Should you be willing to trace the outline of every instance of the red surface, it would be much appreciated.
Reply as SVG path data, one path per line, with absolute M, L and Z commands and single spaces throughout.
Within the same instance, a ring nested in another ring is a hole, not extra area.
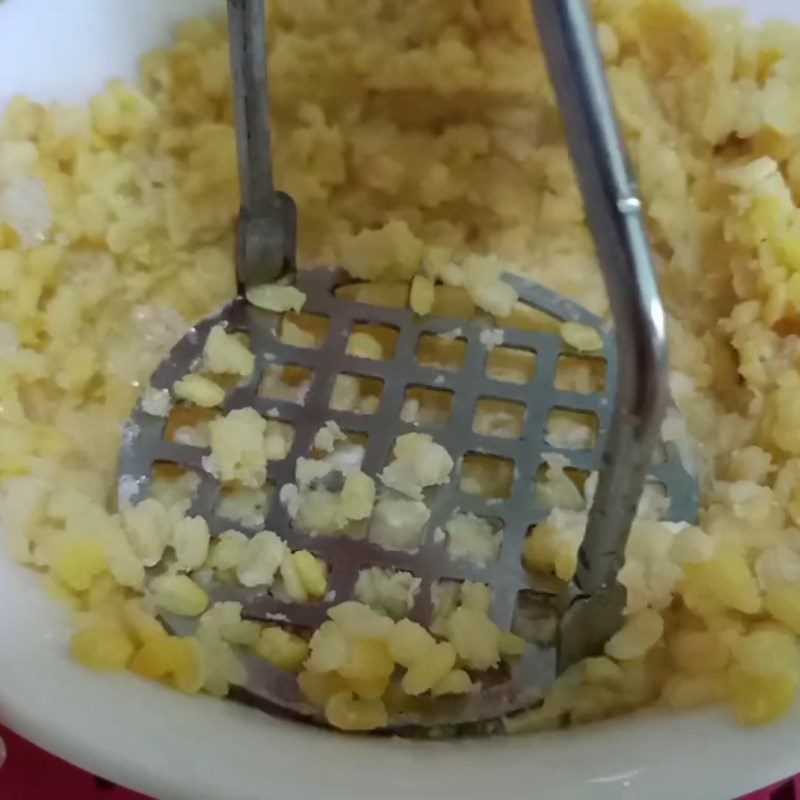
M 796 776 L 795 778 L 786 780 L 766 789 L 750 794 L 739 799 L 740 800 L 800 800 L 800 776 Z
M 0 736 L 5 741 L 8 753 L 7 761 L 0 771 L 0 800 L 149 800 L 142 795 L 111 785 L 53 757 L 0 726 Z
M 8 754 L 7 762 L 0 770 L 0 800 L 152 800 L 141 795 L 107 783 L 53 757 L 0 726 L 0 735 L 6 743 Z M 800 800 L 800 777 L 779 783 L 772 787 L 743 797 L 738 800 Z

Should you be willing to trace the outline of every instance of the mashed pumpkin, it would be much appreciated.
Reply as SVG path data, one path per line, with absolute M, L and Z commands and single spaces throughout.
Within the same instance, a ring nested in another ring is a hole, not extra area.
M 491 629 L 480 588 L 463 586 L 460 599 L 443 593 L 436 637 L 388 614 L 401 612 L 414 580 L 369 573 L 362 581 L 364 604 L 341 605 L 309 642 L 287 631 L 242 620 L 236 603 L 213 605 L 191 575 L 200 565 L 248 583 L 278 580 L 293 598 L 324 594 L 326 573 L 310 552 L 291 553 L 267 530 L 251 540 L 232 530 L 210 543 L 202 522 L 184 518 L 191 486 L 174 482 L 168 496 L 116 512 L 115 469 L 121 425 L 158 360 L 187 327 L 233 294 L 233 228 L 238 195 L 225 22 L 222 18 L 191 20 L 179 26 L 172 46 L 144 55 L 138 87 L 113 81 L 84 108 L 44 107 L 19 97 L 8 105 L 0 129 L 0 470 L 6 543 L 17 560 L 42 570 L 49 589 L 71 606 L 77 630 L 71 652 L 90 668 L 130 670 L 188 691 L 223 695 L 243 679 L 242 648 L 299 674 L 302 689 L 340 729 L 366 729 L 385 725 L 387 676 L 400 665 L 406 695 L 464 693 L 472 687 L 469 672 L 519 653 L 519 643 Z M 678 708 L 726 699 L 745 723 L 764 723 L 785 711 L 797 692 L 800 607 L 800 30 L 784 23 L 748 30 L 739 12 L 698 10 L 671 0 L 595 0 L 599 36 L 625 133 L 639 174 L 663 292 L 670 309 L 673 391 L 684 418 L 668 416 L 663 436 L 684 446 L 687 430 L 700 447 L 702 507 L 698 527 L 676 528 L 649 518 L 636 522 L 621 578 L 629 590 L 628 619 L 605 653 L 566 672 L 540 710 L 507 723 L 512 731 L 592 719 L 657 701 Z M 342 263 L 354 275 L 371 281 L 412 283 L 411 302 L 419 313 L 453 304 L 460 286 L 466 314 L 476 303 L 502 319 L 516 299 L 495 276 L 508 267 L 607 315 L 606 298 L 526 0 L 321 0 L 311 3 L 275 0 L 269 4 L 276 182 L 298 201 L 302 263 Z M 526 564 L 570 577 L 590 486 L 577 492 L 558 463 L 550 463 L 546 487 L 560 506 L 525 549 Z M 273 448 L 285 447 L 277 431 L 257 420 L 258 444 L 215 466 L 235 479 L 259 473 Z M 205 358 L 213 370 L 242 375 L 253 369 L 249 354 L 219 334 Z M 156 606 L 201 617 L 195 638 L 170 637 L 155 618 Z M 179 564 L 143 597 L 144 570 L 172 547 Z M 221 397 L 216 382 L 188 381 L 181 396 L 212 410 Z M 247 420 L 201 421 L 175 436 L 209 437 Z M 169 398 L 150 393 L 145 400 L 158 416 L 169 414 Z M 228 500 L 243 516 L 255 508 L 244 490 Z M 580 330 L 565 330 L 580 351 L 595 346 Z M 296 300 L 265 293 L 259 302 L 296 307 Z M 373 490 L 352 482 L 356 500 Z

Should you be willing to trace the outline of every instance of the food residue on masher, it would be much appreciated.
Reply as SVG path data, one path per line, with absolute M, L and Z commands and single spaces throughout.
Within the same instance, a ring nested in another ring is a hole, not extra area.
M 121 425 L 154 367 L 186 326 L 232 296 L 233 224 L 238 198 L 224 19 L 187 21 L 171 47 L 145 55 L 139 88 L 113 81 L 82 110 L 41 106 L 17 97 L 4 112 L 0 145 L 0 315 L 14 335 L 4 336 L 0 384 L 0 468 L 5 536 L 14 557 L 43 571 L 48 589 L 71 607 L 76 627 L 71 652 L 87 667 L 130 670 L 187 691 L 224 695 L 244 678 L 243 651 L 298 673 L 302 689 L 336 727 L 358 731 L 386 725 L 389 711 L 421 695 L 471 692 L 476 672 L 518 656 L 521 644 L 493 627 L 481 585 L 438 586 L 430 633 L 402 618 L 415 593 L 414 576 L 368 572 L 359 578 L 359 602 L 340 605 L 311 641 L 280 627 L 243 620 L 235 603 L 209 605 L 202 578 L 210 569 L 244 585 L 266 585 L 300 601 L 327 593 L 326 567 L 308 551 L 291 552 L 260 523 L 251 539 L 232 529 L 215 538 L 189 517 L 192 476 L 161 474 L 150 500 L 118 512 L 110 505 Z M 797 691 L 800 624 L 800 385 L 798 327 L 800 252 L 800 116 L 790 98 L 799 92 L 800 32 L 785 24 L 750 30 L 735 11 L 689 11 L 672 0 L 597 0 L 600 40 L 623 125 L 641 182 L 670 317 L 673 393 L 700 454 L 691 453 L 680 419 L 668 416 L 663 433 L 702 465 L 702 510 L 697 528 L 660 522 L 655 497 L 634 526 L 621 578 L 628 591 L 628 619 L 604 654 L 567 671 L 540 709 L 507 724 L 514 731 L 594 719 L 656 701 L 675 708 L 727 700 L 744 723 L 763 723 L 786 711 Z M 462 318 L 481 308 L 504 324 L 517 313 L 515 292 L 498 278 L 503 269 L 529 276 L 605 315 L 605 296 L 525 0 L 471 3 L 461 0 L 393 8 L 387 24 L 388 0 L 359 6 L 344 19 L 331 8 L 273 0 L 271 25 L 276 179 L 299 204 L 301 257 L 307 263 L 342 263 L 353 275 L 381 283 L 363 289 L 363 299 L 406 301 L 418 314 L 446 310 Z M 228 489 L 230 512 L 256 520 L 266 512 L 245 493 L 264 486 L 264 465 L 291 445 L 279 421 L 217 409 L 229 381 L 249 376 L 253 360 L 245 344 L 223 330 L 213 333 L 197 375 L 172 398 L 146 390 L 143 407 L 156 416 L 186 414 L 174 435 L 210 443 L 209 463 Z M 366 533 L 387 546 L 413 549 L 430 512 L 419 495 L 448 476 L 447 456 L 414 438 L 373 486 L 355 469 L 339 490 L 318 479 L 297 486 L 299 509 L 329 534 L 345 533 L 375 505 Z M 553 508 L 526 543 L 526 564 L 569 578 L 585 521 L 592 476 L 579 485 L 554 456 L 536 490 Z M 465 558 L 490 558 L 495 546 L 488 529 L 465 517 L 443 525 L 444 543 Z M 369 414 L 377 399 L 352 378 L 336 386 L 340 407 Z M 200 616 L 196 637 L 169 636 L 156 618 L 156 608 Z M 591 433 L 579 419 L 560 419 L 552 430 L 558 446 L 582 447 Z M 253 302 L 298 311 L 303 300 L 285 287 L 261 287 Z M 574 356 L 596 350 L 596 331 L 560 329 Z M 264 391 L 307 392 L 305 377 L 277 375 Z M 500 380 L 529 380 L 523 360 L 499 361 Z M 339 432 L 326 427 L 318 435 L 321 460 L 334 459 Z M 380 357 L 376 340 L 360 335 L 353 344 L 362 358 Z M 442 413 L 413 397 L 403 419 Z M 583 386 L 594 373 L 578 366 L 562 375 L 570 386 Z M 158 564 L 166 571 L 144 592 L 145 568 Z M 297 326 L 291 334 L 313 347 L 313 336 Z

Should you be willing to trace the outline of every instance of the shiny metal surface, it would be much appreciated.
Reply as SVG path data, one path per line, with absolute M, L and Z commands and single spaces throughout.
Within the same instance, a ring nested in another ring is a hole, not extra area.
M 228 21 L 232 78 L 235 89 L 233 96 L 241 201 L 237 229 L 236 267 L 239 290 L 275 281 L 284 275 L 293 274 L 296 264 L 296 208 L 292 199 L 284 193 L 275 190 L 272 177 L 266 44 L 264 34 L 266 24 L 265 3 L 248 0 L 228 0 Z
M 534 0 L 533 7 L 542 45 L 565 124 L 566 133 L 609 296 L 615 326 L 618 355 L 618 381 L 615 408 L 594 503 L 579 556 L 576 582 L 583 592 L 592 593 L 612 584 L 623 561 L 625 543 L 633 520 L 667 402 L 668 358 L 664 310 L 656 282 L 635 181 L 622 142 L 586 0 Z
M 367 437 L 362 470 L 374 477 L 380 473 L 398 436 L 413 430 L 427 432 L 450 452 L 457 466 L 449 483 L 425 493 L 431 513 L 420 548 L 413 553 L 387 550 L 371 540 L 369 521 L 351 537 L 318 535 L 295 526 L 282 504 L 274 496 L 259 528 L 245 527 L 216 514 L 222 486 L 203 466 L 207 450 L 164 440 L 165 419 L 148 415 L 139 404 L 126 427 L 120 459 L 120 503 L 147 498 L 155 463 L 181 464 L 201 477 L 190 513 L 206 517 L 214 535 L 234 527 L 249 535 L 263 527 L 277 532 L 292 549 L 310 549 L 329 565 L 331 591 L 323 602 L 295 604 L 271 591 L 206 583 L 212 599 L 241 601 L 247 617 L 312 630 L 322 623 L 330 606 L 352 598 L 359 569 L 372 566 L 408 571 L 422 581 L 411 616 L 424 624 L 431 620 L 433 589 L 437 582 L 470 580 L 488 583 L 493 590 L 492 618 L 503 629 L 527 635 L 528 649 L 518 662 L 481 677 L 482 690 L 466 697 L 425 701 L 391 718 L 392 729 L 407 732 L 444 726 L 484 731 L 499 717 L 537 704 L 563 668 L 598 650 L 619 625 L 626 594 L 615 578 L 643 484 L 648 478 L 664 486 L 669 497 L 668 520 L 694 520 L 698 487 L 670 444 L 656 463 L 650 461 L 666 397 L 666 349 L 661 308 L 634 190 L 604 82 L 585 5 L 569 0 L 536 0 L 534 5 L 561 103 L 611 298 L 617 331 L 576 304 L 518 276 L 504 275 L 524 303 L 556 320 L 588 324 L 600 334 L 603 348 L 592 354 L 575 354 L 555 329 L 503 328 L 501 345 L 535 353 L 535 372 L 529 384 L 513 384 L 487 375 L 487 358 L 497 333 L 486 318 L 416 317 L 409 309 L 371 306 L 335 294 L 346 278 L 337 271 L 310 270 L 294 275 L 294 205 L 271 187 L 265 53 L 263 40 L 264 0 L 228 0 L 233 78 L 242 188 L 237 257 L 240 290 L 281 277 L 294 279 L 308 297 L 303 312 L 327 318 L 329 331 L 318 348 L 297 348 L 279 340 L 280 316 L 251 306 L 242 296 L 185 335 L 152 377 L 152 386 L 172 392 L 175 381 L 200 367 L 205 338 L 215 324 L 246 335 L 257 360 L 252 378 L 228 391 L 221 412 L 248 406 L 294 427 L 293 447 L 285 459 L 268 464 L 268 492 L 294 481 L 296 459 L 311 453 L 315 433 L 329 420 Z M 551 511 L 535 496 L 540 470 L 548 454 L 561 454 L 575 470 L 601 472 L 573 586 L 526 572 L 521 559 L 525 538 Z M 483 569 L 451 558 L 437 531 L 457 509 L 500 522 L 503 539 L 498 559 Z M 249 657 L 248 680 L 237 696 L 270 710 L 318 720 L 299 692 L 294 676 Z M 514 465 L 509 496 L 493 498 L 466 492 L 460 482 L 465 459 L 470 454 L 488 455 Z M 554 409 L 591 413 L 598 423 L 594 442 L 584 449 L 557 447 L 546 442 L 547 419 Z M 498 399 L 525 406 L 524 427 L 517 439 L 476 433 L 472 425 L 479 400 Z M 428 428 L 401 419 L 401 409 L 409 386 L 451 393 L 451 413 L 446 423 Z M 330 402 L 335 380 L 342 373 L 380 381 L 380 402 L 372 415 L 333 409 Z M 556 388 L 557 362 L 563 355 L 604 361 L 606 378 L 602 390 L 588 395 Z M 312 372 L 303 401 L 264 399 L 258 391 L 264 371 L 274 364 L 300 366 Z M 382 360 L 358 358 L 344 352 L 353 326 L 367 322 L 390 327 L 398 334 L 393 356 Z M 465 342 L 466 356 L 453 372 L 419 363 L 417 348 L 421 335 L 454 333 Z M 191 634 L 196 622 L 171 616 L 166 620 L 178 633 Z
M 258 361 L 252 379 L 229 390 L 221 413 L 248 406 L 294 427 L 294 442 L 285 460 L 269 463 L 268 480 L 274 487 L 293 482 L 296 459 L 311 453 L 315 432 L 331 418 L 344 430 L 367 435 L 362 469 L 374 477 L 383 469 L 396 437 L 410 431 L 426 431 L 451 452 L 457 466 L 448 485 L 427 491 L 426 501 L 432 510 L 422 546 L 416 552 L 390 551 L 371 541 L 368 525 L 356 532 L 364 538 L 318 535 L 295 527 L 282 504 L 273 498 L 262 525 L 254 529 L 219 516 L 215 510 L 222 490 L 217 480 L 203 468 L 204 449 L 163 440 L 165 420 L 136 409 L 126 428 L 119 470 L 131 503 L 147 497 L 154 463 L 179 464 L 201 475 L 201 484 L 189 513 L 206 517 L 214 535 L 235 527 L 249 536 L 262 527 L 276 531 L 292 549 L 309 549 L 329 564 L 331 593 L 325 602 L 296 604 L 264 589 L 207 584 L 213 601 L 241 601 L 247 618 L 278 621 L 311 631 L 324 621 L 329 607 L 352 597 L 357 573 L 364 567 L 377 566 L 410 572 L 423 581 L 411 616 L 423 623 L 430 621 L 432 585 L 439 580 L 470 580 L 488 583 L 493 591 L 492 619 L 504 630 L 523 630 L 529 617 L 569 618 L 569 653 L 575 652 L 574 637 L 590 642 L 592 634 L 563 613 L 576 595 L 575 588 L 527 573 L 520 558 L 527 533 L 551 510 L 536 497 L 535 486 L 545 454 L 562 454 L 575 469 L 594 471 L 600 466 L 609 435 L 617 370 L 613 333 L 607 325 L 579 306 L 517 276 L 505 276 L 519 292 L 521 300 L 559 320 L 592 325 L 603 338 L 603 350 L 591 355 L 606 362 L 606 384 L 602 394 L 579 394 L 554 388 L 558 357 L 575 354 L 555 331 L 504 329 L 503 345 L 536 353 L 536 369 L 532 384 L 513 384 L 486 378 L 488 350 L 480 335 L 494 328 L 485 320 L 433 316 L 419 319 L 408 308 L 381 308 L 334 296 L 331 290 L 345 277 L 331 270 L 300 271 L 297 284 L 308 294 L 304 311 L 330 319 L 329 335 L 319 348 L 298 348 L 279 341 L 280 316 L 237 300 L 201 324 L 179 343 L 151 380 L 155 388 L 171 390 L 175 380 L 196 369 L 206 336 L 216 323 L 248 336 Z M 556 677 L 559 645 L 558 626 L 552 625 L 553 637 L 530 645 L 525 657 L 508 672 L 486 676 L 483 692 L 464 701 L 439 701 L 424 708 L 423 716 L 393 719 L 394 726 L 460 724 L 491 719 L 535 704 Z M 503 532 L 499 559 L 483 568 L 451 558 L 435 531 L 458 509 L 501 521 Z M 250 702 L 300 715 L 313 715 L 298 693 L 294 678 L 252 658 L 245 692 Z M 477 452 L 515 462 L 513 489 L 507 498 L 491 498 L 469 493 L 459 487 L 464 455 Z M 556 447 L 545 442 L 544 430 L 549 412 L 555 408 L 590 411 L 598 417 L 595 446 L 585 450 Z M 522 403 L 526 409 L 524 432 L 518 440 L 473 433 L 471 429 L 477 401 L 487 396 Z M 651 467 L 650 478 L 665 486 L 671 501 L 667 517 L 674 520 L 694 518 L 697 488 L 670 445 L 665 459 Z M 429 427 L 401 421 L 400 410 L 408 386 L 452 392 L 452 413 L 446 425 Z M 381 400 L 374 415 L 334 410 L 329 403 L 336 376 L 342 373 L 382 380 Z M 260 397 L 257 392 L 264 370 L 277 363 L 305 367 L 314 375 L 303 404 Z M 345 352 L 348 335 L 355 324 L 366 321 L 381 322 L 399 332 L 394 358 L 381 361 L 350 356 Z M 418 364 L 416 345 L 424 334 L 458 330 L 468 349 L 462 366 L 456 372 Z M 169 622 L 180 633 L 191 634 L 196 622 L 172 617 Z M 560 656 L 561 668 L 573 659 Z

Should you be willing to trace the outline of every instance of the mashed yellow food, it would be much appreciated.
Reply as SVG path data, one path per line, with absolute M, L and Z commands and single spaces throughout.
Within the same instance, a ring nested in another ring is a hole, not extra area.
M 172 47 L 145 55 L 139 87 L 112 82 L 82 110 L 14 100 L 4 114 L 0 136 L 0 462 L 6 542 L 16 559 L 45 571 L 48 586 L 75 611 L 74 656 L 96 669 L 127 668 L 186 690 L 221 694 L 244 677 L 236 648 L 247 647 L 278 666 L 302 670 L 302 688 L 343 729 L 379 727 L 387 717 L 380 698 L 390 666 L 403 664 L 406 694 L 469 691 L 471 678 L 460 666 L 490 663 L 517 643 L 473 636 L 486 617 L 465 597 L 454 599 L 436 643 L 423 631 L 348 607 L 309 643 L 280 630 L 242 621 L 236 603 L 213 606 L 189 575 L 173 575 L 142 601 L 143 568 L 172 546 L 194 565 L 209 544 L 156 501 L 120 515 L 113 511 L 120 426 L 156 362 L 186 327 L 233 292 L 233 222 L 238 200 L 225 23 L 215 18 L 183 23 Z M 800 50 L 800 30 L 784 23 L 748 30 L 739 12 L 692 10 L 672 0 L 595 0 L 601 45 L 644 197 L 663 290 L 671 311 L 673 391 L 703 460 L 700 527 L 677 531 L 645 519 L 634 532 L 623 577 L 629 592 L 629 618 L 604 655 L 567 672 L 540 710 L 510 725 L 514 730 L 595 718 L 656 701 L 678 708 L 727 698 L 743 722 L 764 723 L 786 710 L 797 692 L 800 621 Z M 299 203 L 301 256 L 305 264 L 341 262 L 358 278 L 413 282 L 411 301 L 420 312 L 454 302 L 456 285 L 499 317 L 508 314 L 515 298 L 494 278 L 506 264 L 605 315 L 606 300 L 526 0 L 320 0 L 312 3 L 272 0 L 270 28 L 277 183 Z M 309 555 L 287 553 L 268 537 L 251 544 L 231 530 L 210 549 L 208 566 L 230 575 L 251 566 L 249 581 L 277 574 L 299 594 L 322 594 L 325 574 Z M 569 504 L 525 551 L 528 563 L 570 576 L 584 501 L 561 485 Z M 204 616 L 193 639 L 170 638 L 155 620 L 153 604 Z M 222 371 L 248 371 L 248 355 L 217 342 Z M 207 384 L 188 383 L 185 395 L 212 407 L 220 394 Z M 681 418 L 669 417 L 665 437 L 684 441 Z M 568 330 L 580 349 L 593 347 L 580 331 Z M 165 397 L 150 396 L 153 409 L 166 414 Z M 565 465 L 550 464 L 554 486 Z M 218 468 L 245 469 L 246 459 Z

